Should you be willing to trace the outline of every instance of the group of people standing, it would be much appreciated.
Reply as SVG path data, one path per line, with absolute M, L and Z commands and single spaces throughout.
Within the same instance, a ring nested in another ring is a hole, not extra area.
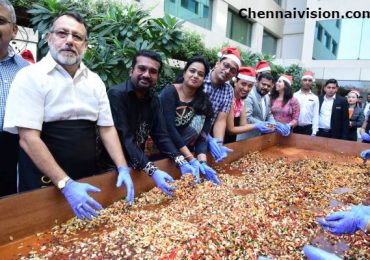
M 320 127 L 318 99 L 309 89 L 314 79 L 311 72 L 306 72 L 302 78 L 302 89 L 293 96 L 291 76 L 282 75 L 275 84 L 268 62 L 262 62 L 255 68 L 241 66 L 240 52 L 235 48 L 223 48 L 219 54 L 219 59 L 212 69 L 204 57 L 196 56 L 189 60 L 176 81 L 165 86 L 159 96 L 153 92 L 162 68 L 162 60 L 159 54 L 150 50 L 141 50 L 133 57 L 128 79 L 121 84 L 111 87 L 107 92 L 104 84 L 97 74 L 89 70 L 82 61 L 88 46 L 88 30 L 85 22 L 77 12 L 62 13 L 53 20 L 47 38 L 49 52 L 42 60 L 31 66 L 16 53 L 9 44 L 17 32 L 14 9 L 8 0 L 0 0 L 0 18 L 1 40 L 0 50 L 1 68 L 0 138 L 1 144 L 0 184 L 2 196 L 55 184 L 59 188 L 78 218 L 92 219 L 102 207 L 88 192 L 100 192 L 99 188 L 76 180 L 112 169 L 118 171 L 116 187 L 125 185 L 128 204 L 134 200 L 134 186 L 130 175 L 131 169 L 141 170 L 148 175 L 163 192 L 173 196 L 174 187 L 170 183 L 174 181 L 171 175 L 159 169 L 144 151 L 146 140 L 150 136 L 162 154 L 173 160 L 183 174 L 192 174 L 199 184 L 202 178 L 220 185 L 216 171 L 206 163 L 208 150 L 216 162 L 224 160 L 232 150 L 224 146 L 224 142 L 229 142 L 276 131 L 286 137 L 296 126 L 297 132 L 314 135 L 336 133 L 335 128 L 331 123 L 333 119 L 343 121 L 345 114 L 328 114 L 330 102 L 334 103 L 334 113 L 345 109 L 348 121 L 348 106 L 337 105 L 335 95 L 338 85 L 328 81 L 325 88 L 333 86 L 334 96 L 323 97 L 320 102 L 323 113 L 322 129 Z

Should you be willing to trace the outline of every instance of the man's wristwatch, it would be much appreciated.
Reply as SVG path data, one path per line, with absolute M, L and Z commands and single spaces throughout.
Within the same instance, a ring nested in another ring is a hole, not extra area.
M 65 177 L 59 181 L 58 180 L 57 186 L 61 191 L 66 185 L 66 184 L 70 179 L 71 178 L 67 176 Z

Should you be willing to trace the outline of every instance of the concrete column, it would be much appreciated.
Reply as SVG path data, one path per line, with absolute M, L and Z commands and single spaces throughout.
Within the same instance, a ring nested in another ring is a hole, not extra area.
M 212 27 L 211 31 L 217 33 L 218 36 L 219 34 L 219 37 L 226 37 L 227 25 L 228 5 L 228 4 L 221 0 L 215 0 L 213 1 L 212 20 Z
M 260 53 L 262 52 L 262 48 L 263 36 L 264 27 L 262 24 L 258 23 L 254 23 L 252 29 L 252 35 L 251 48 L 252 52 L 256 52 Z

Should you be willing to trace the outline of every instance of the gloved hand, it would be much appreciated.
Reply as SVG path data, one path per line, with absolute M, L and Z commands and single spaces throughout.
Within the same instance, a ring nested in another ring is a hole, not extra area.
M 192 174 L 196 180 L 197 183 L 201 182 L 200 181 L 199 173 L 199 169 L 197 169 L 190 163 L 185 163 L 187 164 L 183 164 L 179 167 L 182 174 L 183 175 L 188 174 Z M 194 158 L 193 160 L 195 160 Z
M 333 254 L 327 252 L 319 248 L 315 247 L 311 245 L 305 245 L 303 249 L 304 251 L 305 256 L 310 260 L 340 260 L 342 259 Z
M 261 122 L 263 121 L 259 122 L 255 124 L 254 125 L 254 129 L 255 129 L 262 133 L 269 133 L 274 132 L 275 129 L 267 126 L 272 125 L 272 123 L 266 122 Z
M 227 153 L 232 152 L 234 151 L 224 146 L 223 145 L 223 141 L 220 139 L 211 137 L 209 134 L 207 139 L 210 150 L 210 151 L 213 157 L 217 163 L 220 162 L 225 159 L 228 155 Z
M 88 194 L 88 192 L 98 192 L 102 191 L 98 188 L 86 183 L 81 183 L 71 180 L 69 180 L 66 185 L 62 190 L 62 192 L 72 208 L 76 216 L 80 219 L 86 218 L 91 221 L 92 216 L 98 216 L 98 213 L 94 210 L 101 210 L 103 209 L 101 205 L 91 197 Z
M 193 174 L 196 180 L 196 183 L 200 184 L 200 177 L 199 173 L 201 165 L 199 161 L 196 159 L 194 158 L 189 162 L 192 167 L 194 168 L 195 172 L 194 174 Z
M 363 159 L 364 165 L 369 158 L 370 160 L 370 149 L 369 149 L 362 151 L 360 155 L 360 157 Z
M 124 183 L 126 188 L 126 201 L 130 206 L 134 198 L 134 187 L 130 174 L 130 168 L 126 166 L 121 166 L 117 169 L 118 171 L 118 176 L 117 180 L 116 187 L 121 187 L 122 185 L 122 183 Z
M 367 133 L 365 132 L 361 134 L 361 139 L 364 141 L 370 142 L 370 135 Z
M 283 136 L 289 136 L 291 128 L 289 124 L 285 124 L 278 122 L 276 124 L 276 128 L 277 132 Z
M 326 230 L 337 235 L 346 234 L 351 234 L 355 233 L 359 229 L 365 232 L 366 226 L 370 220 L 370 206 L 352 206 L 350 211 L 344 211 L 336 212 L 324 218 L 318 218 L 317 220 L 322 227 Z
M 201 164 L 200 162 L 200 170 L 201 172 L 204 176 L 206 180 L 211 181 L 218 185 L 220 185 L 220 182 L 218 178 L 215 170 L 208 166 L 206 162 L 202 162 Z
M 172 177 L 168 174 L 165 172 L 158 169 L 153 173 L 153 174 L 151 177 L 159 188 L 165 193 L 171 196 L 176 196 L 171 191 L 175 190 L 175 187 L 171 186 L 167 184 L 167 181 L 173 183 L 174 181 Z

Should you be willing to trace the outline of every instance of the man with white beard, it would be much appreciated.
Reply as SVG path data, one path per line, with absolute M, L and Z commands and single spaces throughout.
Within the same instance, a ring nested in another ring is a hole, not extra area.
M 105 86 L 97 74 L 93 73 L 81 62 L 88 45 L 88 36 L 86 24 L 78 13 L 68 12 L 55 18 L 50 29 L 48 36 L 49 53 L 39 62 L 23 69 L 18 73 L 13 82 L 6 107 L 4 130 L 13 133 L 19 133 L 21 150 L 19 161 L 19 191 L 25 191 L 53 184 L 59 188 L 68 201 L 76 215 L 80 218 L 91 218 L 98 215 L 96 211 L 103 208 L 99 203 L 89 196 L 88 192 L 100 192 L 100 189 L 85 183 L 81 183 L 73 180 L 99 173 L 96 155 L 96 130 L 98 129 L 103 143 L 116 166 L 118 174 L 117 187 L 125 184 L 128 204 L 132 202 L 134 195 L 134 191 L 130 173 L 113 121 Z

